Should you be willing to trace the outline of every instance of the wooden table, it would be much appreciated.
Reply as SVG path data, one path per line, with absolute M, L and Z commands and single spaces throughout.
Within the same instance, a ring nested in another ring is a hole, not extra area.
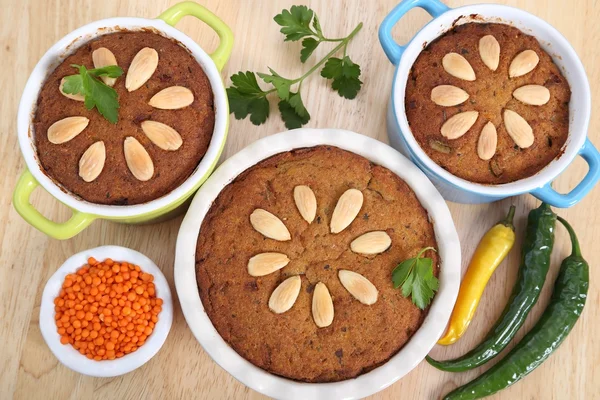
M 0 81 L 1 134 L 0 159 L 2 163 L 0 225 L 0 397 L 23 399 L 146 398 L 150 399 L 183 398 L 214 399 L 235 398 L 256 399 L 264 397 L 238 382 L 213 362 L 193 337 L 177 303 L 172 330 L 162 350 L 143 367 L 127 375 L 111 379 L 90 378 L 71 371 L 58 362 L 42 339 L 38 323 L 41 294 L 47 280 L 68 256 L 80 251 L 105 244 L 125 245 L 146 254 L 162 268 L 174 292 L 173 269 L 175 242 L 182 217 L 152 226 L 130 226 L 98 221 L 74 239 L 63 241 L 50 239 L 24 222 L 11 206 L 11 197 L 17 178 L 25 167 L 17 142 L 16 115 L 20 96 L 30 72 L 47 49 L 73 29 L 95 20 L 118 16 L 154 17 L 174 2 L 166 0 L 136 1 L 1 0 L 0 55 L 4 77 Z M 324 80 L 314 75 L 305 82 L 301 92 L 313 117 L 307 127 L 332 127 L 348 129 L 386 141 L 385 114 L 394 68 L 385 57 L 377 39 L 377 27 L 398 0 L 360 1 L 309 1 L 318 14 L 326 33 L 334 37 L 345 35 L 362 20 L 365 26 L 349 47 L 349 55 L 362 66 L 363 89 L 355 101 L 344 100 L 335 94 Z M 597 337 L 600 326 L 600 285 L 593 278 L 585 312 L 567 340 L 547 362 L 524 380 L 493 398 L 518 399 L 600 399 L 600 341 Z M 445 358 L 462 354 L 479 342 L 503 309 L 515 279 L 526 214 L 539 202 L 531 196 L 525 195 L 493 204 L 477 205 L 449 204 L 460 236 L 465 267 L 481 235 L 503 215 L 512 202 L 517 206 L 518 244 L 491 279 L 474 320 L 465 337 L 454 346 L 434 349 L 434 356 Z M 241 1 L 203 0 L 204 4 L 232 27 L 236 36 L 234 52 L 223 73 L 226 78 L 240 70 L 264 71 L 268 65 L 286 76 L 299 76 L 307 67 L 298 62 L 299 44 L 285 43 L 272 17 L 294 1 Z M 511 0 L 502 2 L 527 10 L 554 25 L 573 45 L 586 68 L 596 103 L 600 98 L 600 23 L 600 2 L 593 0 L 562 1 L 556 0 Z M 382 399 L 434 399 L 480 374 L 486 367 L 463 374 L 443 373 L 422 362 L 417 368 L 391 387 L 372 397 Z M 577 206 L 559 212 L 577 229 L 584 254 L 591 263 L 591 275 L 595 278 L 597 260 L 600 256 L 600 215 L 597 211 L 600 191 L 599 186 Z M 225 159 L 257 139 L 286 129 L 273 107 L 273 115 L 265 125 L 257 127 L 246 121 L 231 120 L 229 139 L 224 154 Z M 531 328 L 547 303 L 559 263 L 571 250 L 564 229 L 558 228 L 552 268 L 541 298 L 517 338 Z M 218 39 L 211 30 L 189 17 L 177 26 L 209 51 L 215 48 Z M 42 190 L 37 190 L 34 202 L 44 215 L 57 220 L 67 220 L 70 211 Z M 430 18 L 423 10 L 410 12 L 394 31 L 399 42 L 405 42 Z M 573 187 L 586 171 L 584 162 L 577 160 L 556 182 L 556 188 L 564 192 Z M 600 147 L 600 112 L 591 115 L 590 138 Z M 451 1 L 450 7 L 472 2 Z M 328 51 L 320 47 L 317 58 Z

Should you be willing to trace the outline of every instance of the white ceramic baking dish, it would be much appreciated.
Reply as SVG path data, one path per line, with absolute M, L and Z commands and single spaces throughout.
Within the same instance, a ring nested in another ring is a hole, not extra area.
M 175 275 L 176 288 L 185 318 L 192 332 L 208 354 L 223 368 L 238 380 L 254 390 L 278 399 L 304 400 L 309 399 L 348 399 L 361 398 L 375 393 L 387 387 L 409 372 L 422 361 L 444 331 L 458 293 L 461 271 L 461 256 L 459 240 L 448 207 L 439 193 L 423 173 L 402 155 L 387 145 L 374 139 L 348 131 L 333 129 L 297 129 L 264 138 L 250 145 L 223 163 L 205 183 L 195 196 L 180 229 L 176 246 Z M 196 245 L 203 219 L 221 190 L 241 173 L 264 159 L 279 153 L 318 145 L 331 145 L 353 152 L 393 171 L 411 187 L 426 210 L 433 224 L 441 260 L 440 269 L 440 288 L 422 325 L 406 345 L 385 364 L 354 379 L 331 383 L 301 383 L 273 375 L 255 366 L 240 356 L 221 338 L 205 312 L 200 298 L 196 281 L 195 262 Z

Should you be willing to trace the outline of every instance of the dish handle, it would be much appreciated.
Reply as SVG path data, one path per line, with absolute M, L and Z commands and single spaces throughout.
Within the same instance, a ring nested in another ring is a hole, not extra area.
M 194 2 L 186 1 L 173 5 L 156 18 L 161 19 L 173 27 L 182 17 L 191 15 L 210 26 L 219 36 L 220 42 L 218 47 L 210 56 L 216 65 L 217 69 L 221 71 L 228 60 L 231 54 L 233 46 L 233 32 L 225 23 L 209 10 L 202 6 Z
M 393 65 L 397 65 L 406 47 L 396 43 L 392 36 L 392 29 L 395 25 L 407 12 L 416 7 L 422 8 L 434 18 L 451 9 L 439 0 L 404 0 L 393 9 L 385 18 L 381 24 L 379 30 L 379 40 L 386 55 Z
M 588 165 L 588 171 L 580 183 L 572 190 L 569 193 L 563 194 L 556 192 L 551 186 L 551 182 L 531 192 L 533 196 L 555 207 L 562 208 L 567 208 L 573 206 L 585 197 L 588 193 L 596 184 L 600 179 L 600 154 L 588 138 L 580 150 L 578 154 L 585 160 Z
M 91 214 L 83 213 L 73 209 L 71 218 L 63 223 L 58 223 L 51 221 L 45 217 L 36 209 L 32 205 L 29 200 L 32 192 L 40 185 L 27 168 L 20 178 L 13 194 L 13 204 L 17 212 L 31 225 L 43 233 L 56 239 L 63 240 L 71 238 L 79 233 L 93 222 L 97 217 Z

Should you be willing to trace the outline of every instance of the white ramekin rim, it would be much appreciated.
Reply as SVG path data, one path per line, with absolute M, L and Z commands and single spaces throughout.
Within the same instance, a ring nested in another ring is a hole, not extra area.
M 52 352 L 63 365 L 77 372 L 94 377 L 112 377 L 122 375 L 138 368 L 151 359 L 160 349 L 166 340 L 172 324 L 173 316 L 173 302 L 169 285 L 162 272 L 153 261 L 144 255 L 134 250 L 119 246 L 103 246 L 86 250 L 69 257 L 47 282 L 43 292 L 40 309 L 39 324 L 43 337 Z M 85 264 L 90 256 L 100 261 L 110 258 L 116 261 L 124 261 L 138 265 L 143 271 L 153 275 L 156 289 L 156 295 L 163 300 L 162 310 L 158 316 L 158 320 L 153 331 L 144 344 L 134 352 L 117 359 L 100 361 L 91 360 L 82 355 L 70 345 L 61 344 L 55 321 L 54 299 L 58 296 L 65 278 L 69 274 L 74 273 Z
M 220 366 L 245 385 L 268 396 L 280 399 L 346 399 L 361 398 L 382 390 L 399 379 L 421 362 L 443 332 L 455 302 L 461 278 L 461 256 L 459 239 L 447 205 L 435 187 L 417 167 L 391 147 L 372 138 L 352 132 L 338 129 L 297 129 L 263 138 L 245 148 L 226 161 L 218 168 L 197 193 L 182 223 L 177 240 L 175 266 L 175 284 L 184 315 L 191 330 L 204 349 Z M 319 145 L 331 145 L 353 152 L 389 169 L 403 179 L 414 191 L 433 222 L 441 260 L 440 277 L 440 288 L 423 324 L 405 346 L 385 364 L 354 379 L 339 382 L 318 384 L 297 382 L 273 375 L 255 366 L 236 353 L 220 336 L 205 312 L 200 298 L 196 281 L 195 262 L 196 245 L 202 221 L 211 205 L 223 188 L 242 172 L 264 159 L 276 154 L 294 149 Z
M 399 125 L 402 136 L 412 154 L 417 158 L 419 163 L 440 178 L 458 188 L 475 193 L 492 196 L 510 196 L 528 192 L 546 185 L 557 177 L 571 163 L 585 143 L 591 112 L 591 94 L 586 72 L 575 50 L 556 28 L 538 17 L 520 9 L 508 6 L 492 4 L 477 4 L 450 9 L 432 20 L 415 35 L 404 51 L 395 72 L 392 89 L 392 98 L 396 120 Z M 570 123 L 569 136 L 560 156 L 536 174 L 528 178 L 501 185 L 489 185 L 474 183 L 455 176 L 435 163 L 418 144 L 410 129 L 404 108 L 405 84 L 414 61 L 425 45 L 447 31 L 460 16 L 465 21 L 482 22 L 482 19 L 491 22 L 508 23 L 537 38 L 544 49 L 552 56 L 570 85 L 572 92 L 570 107 Z M 576 110 L 573 103 L 577 103 Z
M 180 199 L 191 191 L 198 182 L 203 179 L 219 158 L 223 143 L 226 138 L 229 115 L 225 87 L 219 71 L 211 58 L 198 44 L 185 34 L 160 19 L 152 19 L 128 17 L 118 17 L 95 21 L 73 31 L 58 41 L 47 51 L 34 68 L 26 84 L 19 106 L 17 127 L 20 147 L 28 169 L 45 190 L 64 204 L 78 211 L 104 217 L 133 217 L 143 215 L 166 207 Z M 175 189 L 163 197 L 142 204 L 122 206 L 96 204 L 83 200 L 61 187 L 45 174 L 38 160 L 34 142 L 32 120 L 39 92 L 47 77 L 67 55 L 84 43 L 101 35 L 122 30 L 139 30 L 143 28 L 152 28 L 167 37 L 177 40 L 186 47 L 199 63 L 209 79 L 214 94 L 215 116 L 215 125 L 212 138 L 206 153 L 191 176 Z

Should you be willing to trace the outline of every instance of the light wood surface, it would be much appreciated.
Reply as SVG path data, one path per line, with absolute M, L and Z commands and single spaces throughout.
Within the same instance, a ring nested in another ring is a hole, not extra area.
M 17 178 L 25 167 L 17 142 L 16 115 L 20 96 L 30 72 L 47 49 L 73 29 L 98 19 L 119 16 L 155 17 L 175 1 L 0 0 L 0 57 L 4 74 L 0 82 L 1 139 L 0 246 L 0 398 L 31 399 L 143 398 L 256 399 L 265 397 L 239 383 L 210 359 L 189 331 L 178 304 L 171 332 L 162 350 L 147 365 L 127 375 L 111 379 L 90 378 L 74 372 L 60 364 L 43 341 L 38 324 L 41 295 L 46 281 L 67 257 L 77 252 L 104 244 L 123 245 L 145 253 L 162 268 L 173 289 L 173 264 L 176 237 L 182 217 L 150 226 L 130 226 L 98 221 L 72 240 L 60 241 L 50 239 L 24 222 L 12 207 L 11 197 Z M 361 65 L 364 87 L 355 101 L 341 99 L 317 74 L 305 82 L 301 91 L 312 117 L 307 127 L 331 127 L 348 129 L 386 141 L 385 114 L 394 69 L 384 55 L 377 39 L 377 26 L 399 0 L 308 1 L 319 16 L 326 34 L 333 37 L 344 36 L 362 20 L 364 27 L 348 49 L 352 59 Z M 596 266 L 600 257 L 600 215 L 596 209 L 600 199 L 600 187 L 596 187 L 581 203 L 571 209 L 559 211 L 577 230 L 585 257 L 590 261 L 592 280 L 585 312 L 566 341 L 549 360 L 524 380 L 493 398 L 500 399 L 600 399 L 600 339 L 600 300 Z M 240 70 L 265 71 L 269 65 L 285 76 L 299 76 L 315 59 L 303 66 L 298 62 L 299 44 L 285 43 L 272 17 L 295 1 L 202 0 L 204 4 L 232 27 L 236 37 L 234 52 L 222 75 L 226 78 Z M 465 337 L 452 347 L 436 347 L 432 354 L 440 358 L 459 356 L 479 342 L 503 309 L 515 279 L 526 213 L 539 202 L 528 194 L 494 204 L 482 205 L 449 204 L 461 240 L 464 269 L 480 237 L 514 203 L 517 207 L 518 244 L 490 281 L 475 318 Z M 596 104 L 600 98 L 600 23 L 600 3 L 596 0 L 514 0 L 501 2 L 527 10 L 554 25 L 574 47 L 586 68 Z M 383 399 L 435 399 L 480 374 L 486 367 L 463 374 L 443 373 L 423 362 L 413 372 L 372 398 Z M 224 159 L 256 140 L 285 129 L 273 106 L 273 115 L 264 126 L 256 127 L 249 122 L 232 120 Z M 520 339 L 535 322 L 547 303 L 560 261 L 569 253 L 570 245 L 563 228 L 558 228 L 552 268 L 541 298 L 516 339 Z M 210 52 L 218 44 L 216 34 L 193 18 L 182 19 L 178 27 Z M 399 42 L 405 42 L 430 18 L 423 10 L 411 11 L 393 31 Z M 67 220 L 70 211 L 40 189 L 36 192 L 34 202 L 44 215 L 57 220 Z M 586 171 L 585 164 L 579 159 L 555 183 L 561 192 L 573 187 Z M 589 133 L 593 142 L 600 147 L 600 114 L 594 106 Z M 327 52 L 325 45 L 316 52 L 318 58 Z M 450 7 L 472 2 L 449 1 Z

